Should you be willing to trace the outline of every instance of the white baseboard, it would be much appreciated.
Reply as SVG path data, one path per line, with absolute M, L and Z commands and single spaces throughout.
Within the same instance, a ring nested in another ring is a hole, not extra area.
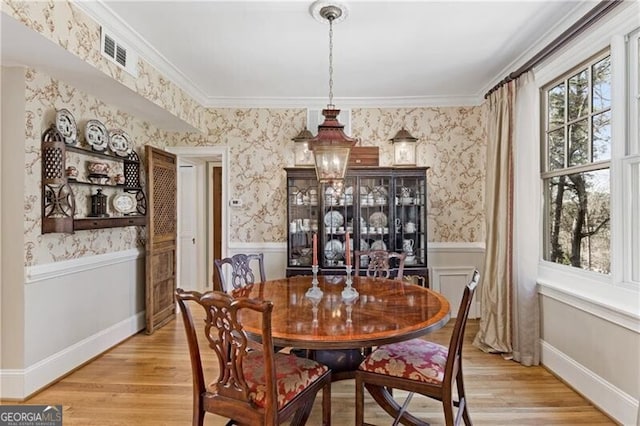
M 24 369 L 0 370 L 0 395 L 5 399 L 23 400 L 40 389 L 50 384 L 79 366 L 145 328 L 145 315 L 143 311 L 83 340 Z
M 633 425 L 640 424 L 638 417 L 639 409 L 639 401 L 621 390 L 546 342 L 541 340 L 541 361 L 544 366 L 561 378 L 605 413 L 623 425 Z

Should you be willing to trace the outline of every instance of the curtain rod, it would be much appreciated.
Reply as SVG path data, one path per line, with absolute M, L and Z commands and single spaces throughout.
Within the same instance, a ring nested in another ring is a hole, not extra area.
M 566 44 L 575 38 L 605 15 L 615 7 L 622 3 L 623 0 L 601 0 L 598 4 L 571 26 L 520 67 L 499 82 L 484 95 L 485 100 L 492 93 L 508 82 L 516 79 L 529 70 L 557 51 Z

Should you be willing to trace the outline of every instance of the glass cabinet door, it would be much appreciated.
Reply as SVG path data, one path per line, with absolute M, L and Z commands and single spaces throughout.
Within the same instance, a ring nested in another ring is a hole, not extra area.
M 405 266 L 426 265 L 426 235 L 427 231 L 426 216 L 426 176 L 411 176 L 409 177 L 397 177 L 395 181 L 395 187 L 394 202 L 395 206 L 393 224 L 394 240 L 396 251 L 406 253 Z
M 405 266 L 405 275 L 427 276 L 426 168 L 371 168 L 363 167 L 350 169 L 344 181 L 339 186 L 325 183 L 319 185 L 313 168 L 287 168 L 288 248 L 287 275 L 291 276 L 302 274 L 310 274 L 313 261 L 313 237 L 317 233 L 317 258 L 321 274 L 344 274 L 348 258 L 355 268 L 355 261 L 360 261 L 360 269 L 367 268 L 366 259 L 354 259 L 353 250 L 382 250 L 406 253 Z M 350 252 L 346 253 L 346 233 L 350 238 Z
M 358 205 L 359 211 L 359 222 L 357 228 L 357 236 L 356 245 L 359 250 L 394 250 L 391 230 L 390 225 L 392 219 L 392 215 L 390 209 L 393 204 L 390 195 L 392 195 L 391 182 L 390 176 L 384 177 L 360 177 L 358 184 L 358 189 L 359 201 Z M 367 258 L 358 259 L 362 268 L 367 267 Z
M 343 184 L 339 186 L 328 184 L 321 184 L 321 201 L 320 234 L 318 251 L 320 268 L 330 268 L 346 265 L 346 233 L 349 232 L 351 240 L 351 251 L 353 251 L 353 244 L 354 220 L 357 216 L 356 205 L 357 197 L 354 193 L 356 178 L 346 178 Z
M 317 232 L 319 227 L 318 218 L 319 201 L 317 180 L 315 178 L 315 171 L 307 177 L 288 177 L 288 222 L 289 240 L 288 265 L 293 267 L 298 266 L 310 267 L 312 263 L 312 248 L 313 234 Z

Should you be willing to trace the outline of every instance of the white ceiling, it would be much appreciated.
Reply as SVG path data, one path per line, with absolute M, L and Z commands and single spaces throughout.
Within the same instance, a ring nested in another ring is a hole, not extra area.
M 374 106 L 378 107 L 468 105 L 479 104 L 485 92 L 505 76 L 527 60 L 596 4 L 599 0 L 491 1 L 361 1 L 347 1 L 348 18 L 334 25 L 334 102 L 338 108 Z M 312 1 L 147 1 L 97 0 L 74 3 L 114 35 L 205 107 L 298 107 L 321 108 L 328 102 L 328 23 L 316 21 L 309 12 Z M 140 117 L 174 130 L 194 130 L 188 124 L 116 82 L 56 44 L 1 12 L 1 64 L 35 67 Z
M 433 105 L 478 103 L 486 91 L 513 69 L 508 68 L 533 56 L 531 48 L 539 41 L 566 28 L 573 20 L 595 5 L 597 1 L 415 1 L 342 1 L 347 7 L 348 19 L 334 25 L 334 102 L 339 106 Z M 128 1 L 104 0 L 77 3 L 82 8 L 205 106 L 322 106 L 328 102 L 328 24 L 314 19 L 309 12 L 311 1 Z

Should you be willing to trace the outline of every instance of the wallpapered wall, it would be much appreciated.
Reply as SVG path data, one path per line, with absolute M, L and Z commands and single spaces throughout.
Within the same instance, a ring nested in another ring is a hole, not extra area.
M 141 245 L 144 238 L 144 228 L 116 228 L 77 232 L 73 234 L 41 234 L 40 143 L 41 135 L 54 120 L 56 109 L 67 108 L 73 113 L 78 123 L 80 136 L 86 120 L 95 118 L 101 120 L 110 129 L 123 129 L 130 135 L 137 152 L 142 154 L 145 143 L 159 147 L 182 146 L 226 145 L 230 147 L 229 170 L 229 193 L 244 200 L 244 208 L 231 211 L 230 242 L 286 242 L 286 195 L 284 167 L 293 165 L 293 143 L 291 139 L 305 125 L 306 109 L 211 109 L 204 115 L 208 134 L 166 132 L 134 117 L 42 72 L 30 69 L 26 71 L 26 100 L 25 147 L 26 151 L 25 178 L 25 265 L 41 264 L 90 255 L 129 249 Z M 445 107 L 439 108 L 385 109 L 352 109 L 353 136 L 360 138 L 362 145 L 379 146 L 381 150 L 381 165 L 391 165 L 393 157 L 389 140 L 402 125 L 418 138 L 418 164 L 429 166 L 429 240 L 439 242 L 469 242 L 482 241 L 484 237 L 483 192 L 485 154 L 484 115 L 482 107 Z M 77 187 L 80 213 L 88 210 L 89 187 Z M 86 159 L 76 155 L 69 155 L 68 165 L 74 165 L 83 173 Z
M 85 122 L 90 119 L 98 119 L 109 129 L 122 129 L 128 133 L 138 154 L 142 154 L 144 144 L 163 146 L 176 135 L 161 130 L 103 103 L 99 100 L 43 73 L 32 69 L 27 69 L 25 73 L 26 86 L 25 141 L 26 158 L 25 163 L 25 265 L 27 266 L 104 253 L 124 250 L 141 246 L 144 235 L 144 228 L 131 227 L 81 231 L 71 234 L 54 233 L 41 235 L 41 137 L 48 127 L 55 122 L 56 109 L 65 108 L 72 112 L 78 124 L 78 133 L 80 140 L 84 141 L 83 131 Z M 74 186 L 79 212 L 87 212 L 89 204 L 90 187 Z M 67 166 L 75 165 L 81 173 L 86 173 L 87 156 L 69 155 Z M 114 193 L 104 190 L 110 201 Z M 119 163 L 112 162 L 112 167 L 121 167 Z
M 418 140 L 417 146 L 417 165 L 422 166 L 429 166 L 428 177 L 428 233 L 429 241 L 442 242 L 471 242 L 484 241 L 484 194 L 486 139 L 484 128 L 485 118 L 484 107 L 438 107 L 383 109 L 352 109 L 353 136 L 360 138 L 362 145 L 380 146 L 381 165 L 392 165 L 393 161 L 392 145 L 389 141 L 403 126 Z
M 110 127 L 128 131 L 138 152 L 142 153 L 144 143 L 159 146 L 197 146 L 222 144 L 230 147 L 229 193 L 244 200 L 245 209 L 232 211 L 230 242 L 286 242 L 286 199 L 284 167 L 293 165 L 293 137 L 305 125 L 306 109 L 205 109 L 140 58 L 138 65 L 140 75 L 136 80 L 100 55 L 100 26 L 69 2 L 31 2 L 4 0 L 0 5 L 3 11 L 144 97 L 198 128 L 203 130 L 203 134 L 166 132 L 149 123 L 144 122 L 73 87 L 36 70 L 26 70 L 27 86 L 25 128 L 25 266 L 127 249 L 141 245 L 145 229 L 118 228 L 78 232 L 72 235 L 58 234 L 40 235 L 40 136 L 54 120 L 56 108 L 67 108 L 74 114 L 82 131 L 84 121 L 96 117 Z M 390 165 L 392 161 L 390 139 L 402 125 L 418 138 L 418 164 L 430 166 L 429 240 L 444 242 L 476 242 L 484 239 L 484 218 L 482 210 L 485 153 L 484 114 L 482 107 L 386 109 L 352 109 L 352 136 L 360 138 L 362 145 L 381 147 L 381 165 Z M 84 159 L 71 155 L 68 163 L 84 170 Z M 89 188 L 78 188 L 79 200 L 89 195 Z M 87 211 L 88 204 L 79 202 L 79 212 Z
M 475 242 L 484 240 L 484 214 L 483 210 L 486 142 L 484 131 L 484 108 L 478 107 L 463 107 L 372 109 L 352 109 L 352 136 L 359 138 L 362 146 L 380 146 L 380 166 L 390 166 L 393 162 L 392 146 L 389 140 L 403 125 L 418 139 L 418 165 L 431 167 L 428 174 L 430 196 L 428 225 L 430 241 L 447 242 Z M 178 142 L 184 146 L 217 143 L 230 146 L 230 195 L 243 200 L 243 208 L 233 210 L 229 240 L 236 242 L 286 242 L 286 176 L 282 167 L 293 166 L 293 138 L 306 122 L 306 109 L 211 109 L 207 118 L 209 137 L 205 139 L 187 135 Z

